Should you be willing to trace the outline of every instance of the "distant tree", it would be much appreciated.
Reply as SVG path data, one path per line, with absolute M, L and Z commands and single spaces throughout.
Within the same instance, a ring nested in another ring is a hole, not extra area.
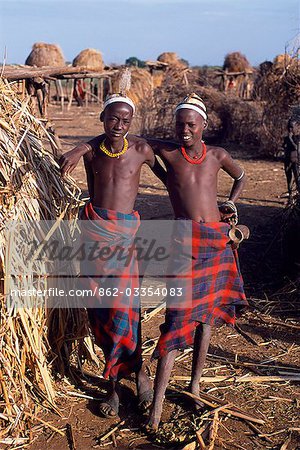
M 145 66 L 145 62 L 141 60 L 136 57 L 129 57 L 125 62 L 126 66 L 132 66 L 142 68 L 146 67 Z

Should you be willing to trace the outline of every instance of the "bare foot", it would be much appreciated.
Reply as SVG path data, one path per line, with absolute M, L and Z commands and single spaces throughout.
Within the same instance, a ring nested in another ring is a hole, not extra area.
M 198 412 L 204 409 L 205 405 L 204 403 L 199 400 L 195 399 L 193 399 L 194 409 L 195 407 L 196 412 Z M 198 397 L 199 397 L 200 391 L 199 383 L 198 385 L 192 385 L 192 383 L 189 387 L 189 392 Z
M 151 433 L 152 432 L 156 432 L 158 429 L 161 417 L 162 411 L 162 409 L 158 410 L 158 408 L 152 408 L 150 413 L 149 418 L 145 426 L 146 431 Z
M 99 407 L 99 411 L 103 417 L 107 418 L 112 418 L 117 416 L 118 415 L 119 407 L 119 397 L 116 391 L 114 390 L 110 396 L 106 397 L 104 401 L 100 403 Z
M 138 396 L 139 404 L 138 402 L 139 407 L 143 412 L 147 411 L 150 407 L 153 401 L 153 397 L 154 395 L 151 381 L 145 372 L 143 368 L 137 373 L 136 378 L 137 392 Z

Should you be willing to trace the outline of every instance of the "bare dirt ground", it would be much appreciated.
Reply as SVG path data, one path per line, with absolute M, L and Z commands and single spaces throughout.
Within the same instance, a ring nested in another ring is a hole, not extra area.
M 124 381 L 122 403 L 118 418 L 109 420 L 99 417 L 97 410 L 98 400 L 104 397 L 106 383 L 100 377 L 102 369 L 87 363 L 82 367 L 89 374 L 79 387 L 62 381 L 57 383 L 58 397 L 57 402 L 63 417 L 46 412 L 41 418 L 60 430 L 60 434 L 48 426 L 35 436 L 34 441 L 28 448 L 32 450 L 48 449 L 59 450 L 71 449 L 86 450 L 97 448 L 140 449 L 183 448 L 185 444 L 178 444 L 178 440 L 196 441 L 195 431 L 205 425 L 209 431 L 213 423 L 218 426 L 213 447 L 205 447 L 212 449 L 285 449 L 290 450 L 300 448 L 300 382 L 275 382 L 268 378 L 261 381 L 262 376 L 272 377 L 300 375 L 300 343 L 299 336 L 300 324 L 293 311 L 285 318 L 270 311 L 268 315 L 259 313 L 255 307 L 267 304 L 269 294 L 283 284 L 280 238 L 286 200 L 280 197 L 286 188 L 282 162 L 257 160 L 250 157 L 248 149 L 227 148 L 238 159 L 248 175 L 248 184 L 239 203 L 240 221 L 251 228 L 251 239 L 240 247 L 240 259 L 247 295 L 251 302 L 251 309 L 238 320 L 239 330 L 223 326 L 214 330 L 204 373 L 205 377 L 229 377 L 229 381 L 208 382 L 201 385 L 202 391 L 217 397 L 216 405 L 227 404 L 236 406 L 249 415 L 259 419 L 264 423 L 251 422 L 219 411 L 219 421 L 213 421 L 214 415 L 208 415 L 212 409 L 209 405 L 201 417 L 196 416 L 188 403 L 180 393 L 186 388 L 188 382 L 177 380 L 175 376 L 189 376 L 192 358 L 189 353 L 177 361 L 164 405 L 162 432 L 156 439 L 146 435 L 140 430 L 145 418 L 138 412 L 133 379 Z M 62 114 L 57 107 L 52 107 L 51 114 L 65 151 L 101 132 L 98 107 L 74 108 Z M 167 194 L 161 183 L 145 168 L 142 173 L 140 189 L 136 205 L 143 219 L 172 219 L 172 213 Z M 163 310 L 153 318 L 143 322 L 144 355 L 150 374 L 154 377 L 156 362 L 150 362 L 151 350 L 159 333 L 159 326 L 163 319 Z M 228 195 L 230 187 L 230 178 L 221 173 L 219 184 L 220 201 Z M 87 190 L 82 162 L 75 171 L 74 177 L 82 189 Z M 90 400 L 66 394 L 71 392 L 91 396 Z M 116 431 L 103 440 L 103 435 L 118 425 Z M 246 376 L 256 377 L 253 382 L 247 381 Z M 74 441 L 66 436 L 72 431 Z M 204 432 L 204 440 L 209 441 Z M 192 444 L 188 449 L 196 448 Z

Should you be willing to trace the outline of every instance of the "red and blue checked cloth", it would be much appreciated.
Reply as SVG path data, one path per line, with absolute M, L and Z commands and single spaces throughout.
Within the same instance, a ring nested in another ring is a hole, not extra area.
M 170 306 L 172 299 L 167 299 L 167 307 L 165 323 L 160 326 L 161 335 L 152 357 L 157 358 L 164 356 L 170 351 L 176 349 L 183 349 L 193 345 L 195 328 L 199 323 L 214 324 L 234 324 L 237 311 L 248 305 L 244 291 L 242 277 L 239 268 L 236 250 L 232 249 L 228 235 L 230 225 L 220 222 L 199 223 L 192 221 L 192 304 L 188 303 L 191 298 L 183 298 L 181 307 L 177 308 Z M 167 284 L 171 287 L 173 283 L 171 279 Z M 186 241 L 182 239 L 183 244 L 186 249 Z
M 141 353 L 140 307 L 139 296 L 134 295 L 134 289 L 139 287 L 138 266 L 132 250 L 135 236 L 140 224 L 139 214 L 135 211 L 131 214 L 124 214 L 111 210 L 93 207 L 89 201 L 85 206 L 82 216 L 82 243 L 86 246 L 98 244 L 98 248 L 105 247 L 110 250 L 112 257 L 98 258 L 91 261 L 85 261 L 81 272 L 82 289 L 89 289 L 97 293 L 88 303 L 88 312 L 91 328 L 94 335 L 96 344 L 102 349 L 105 357 L 105 367 L 103 377 L 118 380 L 140 370 L 142 362 Z M 114 251 L 123 251 L 122 255 L 130 255 L 126 264 L 124 258 L 120 261 L 117 257 L 113 257 Z M 99 288 L 111 295 L 99 295 Z M 90 273 L 83 277 L 82 273 Z M 125 294 L 126 290 L 132 295 Z

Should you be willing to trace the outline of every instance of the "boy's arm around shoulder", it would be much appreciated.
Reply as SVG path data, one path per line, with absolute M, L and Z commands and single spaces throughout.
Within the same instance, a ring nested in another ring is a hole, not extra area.
M 151 169 L 156 176 L 162 181 L 164 185 L 166 185 L 167 179 L 167 173 L 163 166 L 160 163 L 154 153 L 152 146 L 149 145 L 147 140 L 146 140 L 142 138 L 140 144 L 142 146 L 142 150 L 145 156 L 145 162 Z
M 174 141 L 169 141 L 171 140 L 153 138 L 147 137 L 143 137 L 144 140 L 150 145 L 152 149 L 155 154 L 160 155 L 160 153 L 162 150 L 173 149 L 171 148 L 175 148 L 179 145 Z

